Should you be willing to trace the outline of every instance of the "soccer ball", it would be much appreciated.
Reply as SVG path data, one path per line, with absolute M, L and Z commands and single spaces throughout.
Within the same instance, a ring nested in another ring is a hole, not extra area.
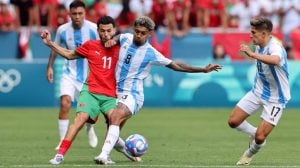
M 126 139 L 125 144 L 126 151 L 130 153 L 132 156 L 139 157 L 146 153 L 146 152 L 148 148 L 148 144 L 146 139 L 141 135 L 137 134 L 132 134 L 134 135 L 131 135 Z

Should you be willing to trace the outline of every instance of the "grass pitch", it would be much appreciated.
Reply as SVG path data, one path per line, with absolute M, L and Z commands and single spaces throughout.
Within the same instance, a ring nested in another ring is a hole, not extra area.
M 121 133 L 121 138 L 126 139 L 130 134 L 139 133 L 147 138 L 149 145 L 149 149 L 143 157 L 143 163 L 134 163 L 130 161 L 121 154 L 117 152 L 113 151 L 111 155 L 112 159 L 116 162 L 116 165 L 108 167 L 140 167 L 185 168 L 208 167 L 237 167 L 235 164 L 248 145 L 249 140 L 247 136 L 228 127 L 226 121 L 232 109 L 209 109 L 195 108 L 187 109 L 183 108 L 179 109 L 161 108 L 144 108 L 135 116 L 129 120 Z M 0 168 L 13 167 L 35 167 L 37 168 L 54 167 L 47 162 L 56 154 L 54 149 L 58 143 L 57 118 L 58 108 L 49 108 L 45 109 L 39 108 L 0 108 Z M 299 122 L 300 114 L 298 109 L 287 109 L 284 114 L 279 124 L 268 138 L 267 144 L 255 157 L 250 167 L 300 167 L 300 139 Z M 95 127 L 99 140 L 98 148 L 93 149 L 88 146 L 86 133 L 84 129 L 79 133 L 71 148 L 65 156 L 65 161 L 58 167 L 104 167 L 99 165 L 95 165 L 93 161 L 94 156 L 98 155 L 101 149 L 106 129 L 101 116 Z M 259 114 L 249 117 L 250 122 L 256 126 L 259 121 Z M 75 109 L 72 109 L 72 118 L 74 118 Z

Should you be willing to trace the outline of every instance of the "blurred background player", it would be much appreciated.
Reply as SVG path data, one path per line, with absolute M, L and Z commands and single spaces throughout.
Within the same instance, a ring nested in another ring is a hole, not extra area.
M 69 125 L 69 114 L 71 106 L 73 101 L 78 98 L 80 92 L 84 81 L 85 81 L 88 68 L 86 59 L 82 59 L 70 60 L 65 60 L 63 71 L 60 83 L 60 107 L 58 121 L 59 134 L 61 141 L 65 135 Z M 71 21 L 67 23 L 60 26 L 57 30 L 55 38 L 55 43 L 64 46 L 68 49 L 74 49 L 82 45 L 86 41 L 92 39 L 94 40 L 99 38 L 97 34 L 97 25 L 89 21 L 85 20 L 85 3 L 76 0 L 71 3 L 69 8 L 70 10 L 69 14 L 71 19 Z M 57 53 L 52 50 L 50 55 L 48 64 L 47 69 L 47 78 L 50 83 L 54 82 L 53 81 L 53 66 Z M 89 145 L 94 148 L 97 146 L 98 140 L 92 125 L 87 123 L 86 125 L 87 129 Z M 55 148 L 58 149 L 59 145 Z
M 155 27 L 155 23 L 148 17 L 144 16 L 135 20 L 133 28 L 133 34 L 128 33 L 117 36 L 112 40 L 108 41 L 105 45 L 108 47 L 120 42 L 121 47 L 120 51 L 119 60 L 117 64 L 116 71 L 117 89 L 118 103 L 117 108 L 113 111 L 109 117 L 109 126 L 106 138 L 100 155 L 93 159 L 99 164 L 111 164 L 115 163 L 110 158 L 110 153 L 115 144 L 118 140 L 120 135 L 120 126 L 123 126 L 129 118 L 137 113 L 142 106 L 144 100 L 143 85 L 143 81 L 149 74 L 152 65 L 158 65 L 165 66 L 176 71 L 195 73 L 201 72 L 206 73 L 219 70 L 221 66 L 217 64 L 210 64 L 205 67 L 193 67 L 183 63 L 171 60 L 165 57 L 155 49 L 153 48 L 151 44 L 147 41 Z
M 287 53 L 281 43 L 272 38 L 271 34 L 273 27 L 272 23 L 269 19 L 263 18 L 257 18 L 250 21 L 251 29 L 250 37 L 255 47 L 255 52 L 251 51 L 250 47 L 245 44 L 241 44 L 240 50 L 245 53 L 251 58 L 256 60 L 257 70 L 253 88 L 241 99 L 233 110 L 228 121 L 229 126 L 245 133 L 251 136 L 251 140 L 249 148 L 246 150 L 237 163 L 237 165 L 249 165 L 253 157 L 266 143 L 266 139 L 273 129 L 278 123 L 282 115 L 284 109 L 290 98 L 290 89 L 288 79 Z M 256 113 L 261 107 L 262 109 L 261 120 L 257 128 L 246 121 L 248 117 Z

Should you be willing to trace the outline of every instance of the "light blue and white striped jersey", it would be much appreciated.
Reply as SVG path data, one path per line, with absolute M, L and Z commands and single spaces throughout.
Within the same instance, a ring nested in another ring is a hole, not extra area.
M 287 59 L 287 55 L 285 49 L 280 43 L 280 42 L 273 38 L 271 38 L 267 45 L 263 49 L 258 46 L 255 47 L 255 52 L 260 54 L 267 55 L 275 55 L 280 56 L 280 61 L 278 65 L 269 65 L 257 60 L 257 70 L 255 78 L 254 85 L 251 91 L 256 95 L 260 97 L 264 100 L 275 103 L 286 104 L 290 98 L 290 90 L 288 78 L 289 78 Z
M 60 26 L 57 30 L 55 38 L 55 43 L 68 49 L 73 50 L 78 47 L 82 45 L 85 41 L 99 39 L 98 33 L 97 32 L 97 28 L 96 24 L 86 20 L 84 20 L 83 26 L 79 29 L 74 29 L 71 22 L 66 23 Z M 74 79 L 80 82 L 84 82 L 86 78 L 88 67 L 88 65 L 87 60 L 82 58 L 82 59 L 69 60 L 65 59 L 65 63 L 63 69 L 63 73 L 68 75 L 73 79 Z
M 144 102 L 143 84 L 143 80 L 149 75 L 150 71 L 152 65 L 158 65 L 165 66 L 171 63 L 172 61 L 164 56 L 154 48 L 147 42 L 142 46 L 137 46 L 133 44 L 133 35 L 128 33 L 124 34 L 121 34 L 120 39 L 120 51 L 119 58 L 116 69 L 117 91 L 117 95 L 127 94 L 131 94 L 136 100 Z

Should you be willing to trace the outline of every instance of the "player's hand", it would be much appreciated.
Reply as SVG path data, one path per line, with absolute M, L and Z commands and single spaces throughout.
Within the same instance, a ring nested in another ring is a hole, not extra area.
M 218 64 L 208 64 L 205 68 L 205 73 L 207 73 L 213 71 L 217 71 L 217 72 L 222 69 L 222 66 Z
M 53 83 L 53 71 L 52 67 L 48 67 L 47 70 L 47 79 L 49 83 Z
M 40 33 L 42 34 L 40 35 L 43 41 L 46 45 L 49 45 L 51 42 L 51 35 L 49 31 L 48 30 L 44 30 Z
M 247 56 L 251 57 L 252 52 L 250 48 L 247 44 L 241 44 L 240 47 L 240 51 L 245 53 Z
M 107 49 L 108 48 L 113 46 L 117 44 L 117 42 L 115 40 L 111 39 L 107 41 L 104 43 L 104 45 Z

